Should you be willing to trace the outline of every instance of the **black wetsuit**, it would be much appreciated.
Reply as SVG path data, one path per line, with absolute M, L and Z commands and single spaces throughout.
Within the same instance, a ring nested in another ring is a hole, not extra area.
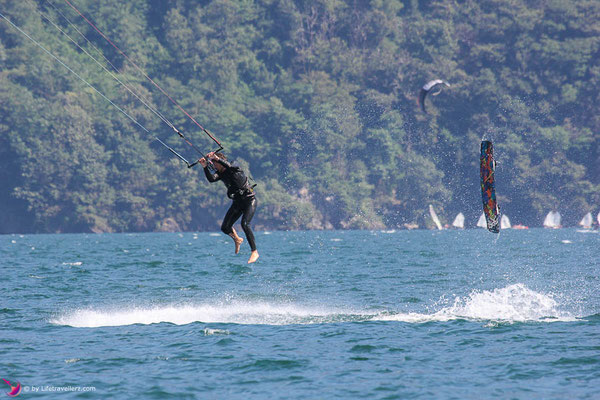
M 241 224 L 252 251 L 256 250 L 255 238 L 250 226 L 250 223 L 254 215 L 256 208 L 256 201 L 254 192 L 252 188 L 249 184 L 248 179 L 240 168 L 232 165 L 228 162 L 220 159 L 212 161 L 221 164 L 225 169 L 223 172 L 212 173 L 208 167 L 203 168 L 209 182 L 214 182 L 220 180 L 224 183 L 227 188 L 227 196 L 234 201 L 225 216 L 221 226 L 222 232 L 229 235 L 232 231 L 233 224 L 243 215 Z

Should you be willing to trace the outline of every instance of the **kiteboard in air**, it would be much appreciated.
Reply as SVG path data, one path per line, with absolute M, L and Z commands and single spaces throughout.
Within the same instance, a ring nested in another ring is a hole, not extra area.
M 481 189 L 484 215 L 485 215 L 488 231 L 495 233 L 499 233 L 500 227 L 500 214 L 495 191 L 495 163 L 493 153 L 493 145 L 491 141 L 481 141 L 480 169 Z

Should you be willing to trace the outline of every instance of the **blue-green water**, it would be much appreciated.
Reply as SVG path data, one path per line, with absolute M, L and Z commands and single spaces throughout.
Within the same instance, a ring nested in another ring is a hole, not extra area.
M 600 235 L 571 229 L 503 231 L 499 238 L 483 230 L 370 232 L 358 231 L 257 233 L 261 260 L 250 267 L 245 264 L 249 251 L 245 244 L 241 255 L 233 255 L 233 244 L 222 234 L 0 235 L 0 265 L 3 279 L 0 309 L 0 376 L 38 393 L 21 393 L 20 398 L 55 398 L 62 389 L 61 398 L 298 399 L 332 398 L 401 399 L 473 399 L 490 398 L 599 399 L 600 394 Z M 11 389 L 0 381 L 3 392 Z M 96 390 L 76 393 L 86 387 Z

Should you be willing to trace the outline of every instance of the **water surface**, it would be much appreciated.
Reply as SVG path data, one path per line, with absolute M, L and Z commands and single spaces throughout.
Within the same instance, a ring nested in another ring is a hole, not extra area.
M 1 377 L 40 392 L 20 394 L 24 398 L 56 398 L 56 393 L 40 391 L 45 387 L 94 387 L 94 392 L 65 391 L 61 398 L 169 398 L 288 399 L 338 398 L 395 399 L 413 398 L 462 399 L 496 398 L 597 399 L 600 385 L 600 291 L 598 254 L 600 235 L 568 229 L 556 230 L 533 229 L 526 231 L 505 230 L 497 237 L 482 230 L 369 232 L 365 231 L 296 232 L 257 233 L 260 262 L 247 266 L 248 247 L 235 257 L 231 240 L 221 234 L 0 235 L 0 266 L 3 277 L 0 328 Z

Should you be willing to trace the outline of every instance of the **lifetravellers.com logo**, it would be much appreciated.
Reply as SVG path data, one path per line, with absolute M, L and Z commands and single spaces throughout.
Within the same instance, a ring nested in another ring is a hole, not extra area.
M 5 393 L 10 397 L 15 397 L 19 395 L 21 393 L 22 389 L 20 382 L 12 383 L 8 380 L 4 379 L 1 379 L 10 387 L 11 391 Z

